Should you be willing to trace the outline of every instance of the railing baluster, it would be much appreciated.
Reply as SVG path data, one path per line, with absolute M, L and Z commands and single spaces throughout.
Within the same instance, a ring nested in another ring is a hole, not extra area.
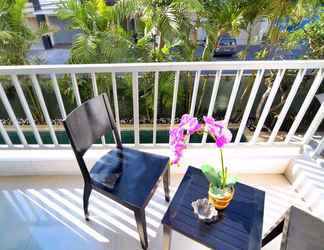
M 284 76 L 285 72 L 284 68 L 280 70 L 278 70 L 276 77 L 273 84 L 269 95 L 265 104 L 262 112 L 260 117 L 256 128 L 252 138 L 250 142 L 251 144 L 255 144 L 256 141 L 263 127 L 265 121 L 268 115 L 272 104 L 277 92 L 281 82 Z
M 255 79 L 250 95 L 242 118 L 239 129 L 236 136 L 235 141 L 234 143 L 237 144 L 239 143 L 242 136 L 244 132 L 245 127 L 249 116 L 258 90 L 264 74 L 264 69 L 260 70 L 258 70 Z
M 51 138 L 53 142 L 56 146 L 58 146 L 58 142 L 54 129 L 52 125 L 52 122 L 48 112 L 41 89 L 39 83 L 35 74 L 33 74 L 30 76 L 32 81 L 33 87 L 37 96 L 41 108 L 46 122 L 48 126 Z
M 23 109 L 32 128 L 36 141 L 39 145 L 43 145 L 42 139 L 41 138 L 37 127 L 34 120 L 31 112 L 29 108 L 29 105 L 26 99 L 21 86 L 18 79 L 17 75 L 11 75 L 11 77 L 12 81 L 17 93 L 19 99 L 21 103 Z
M 215 75 L 213 88 L 210 102 L 208 111 L 207 116 L 212 116 L 214 109 L 216 99 L 218 91 L 221 78 L 222 71 L 220 70 L 218 70 Z M 203 133 L 202 143 L 205 144 L 207 139 L 207 133 L 206 129 L 204 135 Z
M 316 132 L 324 117 L 324 102 L 323 102 L 317 112 L 306 132 L 303 139 L 302 143 L 304 144 L 308 144 L 310 141 L 315 132 Z
M 98 90 L 97 86 L 96 77 L 95 73 L 92 72 L 91 74 L 91 78 L 93 93 L 94 97 L 98 96 Z M 105 136 L 101 136 L 101 140 L 103 145 L 105 145 Z
M 133 100 L 133 108 L 134 126 L 134 136 L 135 146 L 138 146 L 139 144 L 139 106 L 138 81 L 138 72 L 133 72 L 132 75 L 132 82 Z
M 231 116 L 232 110 L 234 106 L 235 101 L 240 84 L 242 76 L 243 76 L 243 70 L 238 70 L 240 71 L 237 71 L 231 94 L 227 108 L 225 116 L 224 121 L 226 125 L 228 124 Z
M 177 103 L 177 99 L 179 83 L 180 75 L 180 71 L 176 71 L 175 76 L 174 86 L 173 95 L 172 107 L 171 118 L 171 128 L 174 125 L 175 121 L 176 109 Z
M 66 119 L 66 113 L 63 101 L 59 87 L 55 73 L 51 73 L 50 75 L 52 83 L 52 84 L 56 97 L 59 107 L 62 119 Z
M 324 77 L 324 71 L 323 69 L 319 69 L 317 74 L 310 88 L 298 113 L 296 116 L 294 121 L 286 137 L 284 142 L 288 144 L 292 137 L 295 133 L 298 128 L 299 125 L 302 120 L 303 117 L 312 101 Z
M 76 100 L 78 106 L 82 105 L 81 104 L 81 100 L 78 87 L 76 76 L 74 73 L 71 73 L 72 84 L 73 90 Z
M 13 125 L 15 128 L 17 132 L 17 134 L 21 142 L 24 146 L 27 146 L 28 144 L 26 139 L 22 131 L 15 114 L 10 103 L 6 94 L 3 88 L 1 82 L 0 84 L 0 97 L 5 108 L 11 121 L 12 121 Z
M 324 138 L 323 136 L 316 148 L 313 153 L 312 158 L 316 158 L 316 157 L 320 156 L 320 155 L 324 149 Z
M 157 144 L 156 143 L 157 125 L 157 120 L 158 102 L 158 97 L 159 73 L 158 71 L 155 72 L 154 89 L 154 107 L 153 124 L 153 145 Z
M 194 86 L 192 97 L 190 109 L 190 115 L 194 116 L 194 114 L 196 102 L 199 86 L 200 78 L 201 71 L 199 71 L 201 70 L 197 71 L 195 75 Z
M 302 69 L 304 70 L 299 70 L 295 78 L 294 82 L 288 95 L 284 105 L 279 115 L 276 123 L 273 129 L 269 139 L 268 142 L 269 144 L 273 143 L 280 128 L 284 120 L 294 98 L 303 79 L 306 72 L 306 69 Z
M 114 103 L 115 117 L 117 129 L 118 130 L 120 137 L 121 135 L 121 131 L 120 122 L 119 111 L 118 98 L 117 87 L 116 80 L 116 76 L 115 72 L 112 72 L 112 81 L 113 95 Z
M 98 96 L 98 90 L 97 86 L 96 77 L 95 73 L 91 73 L 91 79 L 93 91 L 94 97 Z
M 11 140 L 6 130 L 5 129 L 3 124 L 1 120 L 0 121 L 0 132 L 5 142 L 8 146 L 8 147 L 12 147 L 13 145 Z

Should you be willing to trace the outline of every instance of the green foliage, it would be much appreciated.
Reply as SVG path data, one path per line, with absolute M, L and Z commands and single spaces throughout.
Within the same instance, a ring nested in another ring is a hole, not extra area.
M 214 167 L 212 165 L 204 164 L 201 168 L 202 171 L 208 180 L 211 186 L 212 190 L 214 190 L 216 194 L 216 190 L 220 189 L 224 189 L 229 187 L 234 186 L 237 181 L 237 178 L 233 176 L 230 176 L 227 171 L 227 168 L 225 168 L 225 171 L 221 171 L 223 170 L 216 171 Z
M 205 165 L 202 165 L 201 169 L 204 174 L 208 180 L 210 184 L 216 187 L 221 187 L 221 177 L 219 172 L 216 172 L 215 168 L 212 166 L 207 164 L 203 164 Z
M 57 30 L 53 27 L 49 27 L 45 24 L 41 24 L 39 28 L 35 31 L 32 31 L 26 23 L 26 18 L 24 13 L 27 0 L 1 0 L 0 3 L 0 65 L 17 65 L 28 64 L 27 58 L 27 54 L 33 42 L 37 39 L 41 37 L 41 35 L 49 34 L 50 32 L 54 32 Z
M 302 43 L 309 46 L 309 49 L 306 58 L 319 59 L 323 59 L 324 57 L 324 8 L 322 8 L 322 12 L 320 14 L 319 19 L 307 25 L 303 28 L 295 31 L 289 34 L 285 45 L 287 49 L 292 49 L 296 47 Z
M 60 19 L 64 20 L 68 20 L 72 23 L 69 28 L 73 30 L 78 30 L 81 32 L 74 41 L 72 46 L 71 57 L 71 63 L 109 63 L 126 61 L 132 61 L 132 49 L 134 46 L 131 35 L 132 35 L 124 24 L 125 20 L 136 10 L 136 1 L 130 0 L 123 0 L 119 1 L 113 6 L 106 5 L 104 0 L 97 0 L 79 1 L 69 0 L 62 2 L 57 14 Z
M 70 22 L 69 29 L 80 31 L 72 44 L 70 63 L 103 63 L 136 62 L 199 61 L 210 60 L 214 45 L 221 34 L 226 33 L 236 35 L 242 28 L 248 32 L 248 45 L 240 55 L 244 60 L 248 53 L 249 46 L 253 41 L 251 28 L 253 23 L 260 19 L 267 19 L 270 24 L 270 28 L 266 33 L 264 39 L 265 45 L 254 55 L 258 60 L 281 54 L 282 49 L 292 49 L 302 42 L 309 44 L 309 58 L 323 58 L 323 13 L 318 7 L 321 1 L 315 0 L 188 0 L 119 0 L 112 6 L 106 5 L 105 0 L 62 1 L 57 14 L 59 18 Z M 41 35 L 56 31 L 42 24 L 36 32 L 32 32 L 25 23 L 24 8 L 27 0 L 1 0 L 0 5 L 0 64 L 6 65 L 27 64 L 26 55 L 33 41 Z M 150 120 L 153 115 L 154 74 L 141 74 L 139 89 L 140 93 L 141 115 Z M 159 73 L 159 114 L 169 114 L 172 104 L 172 84 L 174 80 L 174 72 Z M 189 111 L 194 75 L 189 72 L 182 72 L 180 79 L 177 113 Z M 120 109 L 123 114 L 131 113 L 132 104 L 131 79 L 129 75 L 118 76 L 118 96 L 123 99 Z M 92 97 L 91 80 L 88 75 L 78 75 L 78 82 L 82 101 Z M 318 14 L 322 15 L 320 19 L 293 33 L 288 33 L 286 29 L 290 25 L 298 24 L 304 17 Z M 111 96 L 111 74 L 97 76 L 97 81 L 99 92 L 108 92 Z M 63 76 L 60 84 L 71 104 L 75 102 L 70 76 Z M 207 36 L 202 55 L 196 53 L 198 47 L 197 34 L 198 27 L 206 30 Z M 208 80 L 205 80 L 197 101 L 199 105 L 197 112 L 203 110 L 200 106 L 206 96 Z M 240 98 L 241 105 L 236 105 L 239 109 L 243 108 L 253 82 L 253 76 L 250 84 L 246 84 L 247 89 Z M 234 116 L 239 120 L 243 110 L 236 110 Z
M 27 1 L 25 0 L 18 0 L 14 1 L 6 0 L 2 0 L 0 3 L 0 65 L 20 65 L 26 63 L 26 55 L 35 37 L 33 33 L 25 24 L 24 8 Z
M 287 30 L 289 26 L 291 27 L 296 26 L 306 17 L 312 17 L 321 13 L 321 0 L 307 0 L 309 1 L 299 0 L 295 1 L 289 0 L 268 0 L 269 3 L 265 9 L 264 14 L 270 24 L 270 27 L 264 37 L 264 42 L 265 46 L 257 53 L 257 59 L 266 59 L 270 54 L 273 59 L 282 59 L 281 56 L 285 51 L 285 49 L 292 49 L 294 45 L 298 45 L 298 33 L 300 34 L 301 30 L 297 30 L 295 34 L 289 33 Z

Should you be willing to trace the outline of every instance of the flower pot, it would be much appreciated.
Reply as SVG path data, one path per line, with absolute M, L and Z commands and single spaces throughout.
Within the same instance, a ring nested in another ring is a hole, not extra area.
M 226 208 L 230 203 L 234 195 L 235 190 L 234 187 L 231 187 L 228 192 L 226 192 L 222 195 L 218 194 L 216 195 L 210 191 L 212 190 L 210 188 L 208 194 L 208 199 L 210 203 L 212 203 L 217 210 L 222 210 Z

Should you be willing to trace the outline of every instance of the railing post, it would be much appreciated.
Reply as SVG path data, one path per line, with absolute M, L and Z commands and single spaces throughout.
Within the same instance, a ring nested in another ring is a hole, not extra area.
M 199 71 L 201 70 L 197 71 L 195 76 L 194 87 L 192 97 L 190 109 L 190 115 L 194 116 L 195 107 L 196 103 L 196 100 L 198 92 L 199 87 L 200 77 L 201 71 Z
M 43 143 L 37 127 L 35 123 L 34 119 L 31 112 L 29 108 L 29 105 L 26 99 L 21 86 L 19 82 L 18 77 L 15 75 L 11 75 L 12 82 L 15 88 L 20 101 L 23 109 L 32 128 L 36 141 L 40 146 L 44 144 Z
M 240 125 L 239 129 L 236 136 L 235 141 L 234 143 L 237 144 L 239 143 L 242 136 L 243 135 L 246 124 L 252 108 L 256 95 L 263 77 L 264 73 L 265 70 L 263 68 L 262 70 L 258 70 L 250 95 L 249 99 L 244 112 Z
M 252 144 L 254 144 L 256 141 L 263 127 L 265 121 L 267 117 L 274 99 L 281 82 L 285 73 L 285 70 L 284 69 L 278 71 L 269 95 L 265 104 L 262 112 L 252 138 L 250 142 Z
M 315 95 L 319 87 L 323 80 L 324 76 L 324 71 L 323 69 L 319 69 L 317 74 L 312 84 L 310 89 L 307 94 L 303 103 L 297 115 L 296 116 L 294 121 L 286 137 L 285 142 L 285 143 L 289 143 L 292 137 L 295 133 L 299 126 L 302 119 Z
M 3 124 L 1 120 L 0 121 L 0 132 L 5 142 L 8 146 L 8 147 L 12 147 L 13 145 L 11 140 L 6 130 L 5 129 Z
M 243 70 L 238 70 L 240 71 L 237 71 L 234 83 L 232 90 L 232 92 L 229 100 L 228 105 L 225 116 L 224 121 L 226 125 L 228 125 L 234 105 L 238 90 L 240 85 L 241 79 L 243 75 Z
M 81 101 L 80 95 L 77 82 L 76 76 L 73 72 L 71 75 L 72 83 L 73 90 L 76 100 L 77 105 L 80 106 L 82 102 Z
M 15 114 L 10 103 L 4 90 L 1 83 L 0 84 L 0 97 L 5 108 L 11 121 L 12 121 L 13 125 L 15 128 L 17 132 L 17 134 L 21 142 L 24 146 L 27 146 L 28 144 L 26 139 L 22 131 Z
M 119 111 L 118 98 L 117 87 L 116 80 L 116 76 L 115 72 L 112 72 L 112 83 L 113 93 L 114 105 L 115 117 L 117 129 L 119 133 L 119 134 L 121 138 L 121 131 L 120 122 Z
M 50 76 L 52 83 L 52 84 L 55 94 L 59 107 L 62 119 L 66 119 L 66 113 L 63 101 L 59 87 L 55 73 L 51 73 Z
M 276 123 L 273 129 L 269 139 L 268 142 L 269 144 L 273 143 L 278 132 L 287 114 L 292 102 L 294 98 L 303 79 L 306 72 L 306 69 L 302 69 L 300 70 L 299 70 L 296 76 L 293 84 L 282 109 L 279 115 Z
M 324 149 L 324 138 L 323 136 L 321 140 L 314 151 L 312 155 L 312 158 L 315 158 L 319 156 Z
M 315 132 L 316 132 L 324 117 L 324 102 L 322 102 L 321 105 L 312 121 L 307 130 L 304 136 L 302 143 L 304 144 L 308 144 L 310 141 Z
M 91 75 L 91 80 L 93 92 L 94 97 L 98 96 L 98 89 L 96 80 L 96 76 L 95 73 L 92 72 Z M 105 136 L 102 136 L 101 139 L 103 145 L 105 145 Z
M 176 109 L 177 101 L 178 89 L 179 85 L 180 73 L 179 71 L 176 71 L 175 76 L 174 86 L 173 93 L 172 105 L 171 118 L 171 128 L 174 125 L 175 121 Z
M 154 89 L 154 107 L 153 124 L 153 145 L 157 144 L 156 143 L 157 125 L 157 121 L 158 103 L 158 96 L 159 78 L 159 72 L 157 71 L 155 72 Z
M 208 111 L 207 116 L 212 116 L 214 109 L 216 99 L 218 91 L 221 78 L 222 72 L 221 70 L 218 70 L 215 75 L 213 88 L 210 102 Z M 207 130 L 205 130 L 203 135 L 202 142 L 204 144 L 206 143 L 207 137 Z
M 132 75 L 132 82 L 133 100 L 133 109 L 134 127 L 134 138 L 135 146 L 138 146 L 140 141 L 139 138 L 139 106 L 138 81 L 138 72 L 133 72 Z
M 56 146 L 58 146 L 58 142 L 54 129 L 52 125 L 52 122 L 48 112 L 41 89 L 39 83 L 35 74 L 33 74 L 30 76 L 32 81 L 33 87 L 38 99 L 43 114 L 46 122 L 48 126 L 51 138 L 53 142 Z

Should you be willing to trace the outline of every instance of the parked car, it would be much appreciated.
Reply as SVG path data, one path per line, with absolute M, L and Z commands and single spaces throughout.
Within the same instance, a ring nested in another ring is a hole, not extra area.
M 236 39 L 230 36 L 221 36 L 217 41 L 215 44 L 213 52 L 213 56 L 228 55 L 234 55 L 238 50 Z

